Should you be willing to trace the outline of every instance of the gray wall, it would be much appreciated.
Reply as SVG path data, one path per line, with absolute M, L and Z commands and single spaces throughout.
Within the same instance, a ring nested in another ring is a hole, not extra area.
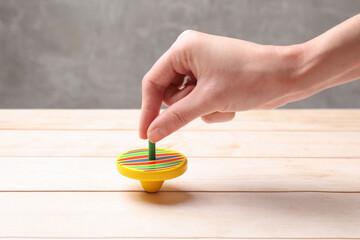
M 139 108 L 141 100 L 141 80 L 143 76 L 156 60 L 172 43 L 183 30 L 190 29 L 253 41 L 258 43 L 283 45 L 303 42 L 314 37 L 350 17 L 360 12 L 360 1 L 356 0 L 270 0 L 102 0 L 0 0 L 0 108 Z M 328 90 L 306 100 L 290 104 L 286 107 L 293 108 L 360 108 L 360 80 L 345 85 Z

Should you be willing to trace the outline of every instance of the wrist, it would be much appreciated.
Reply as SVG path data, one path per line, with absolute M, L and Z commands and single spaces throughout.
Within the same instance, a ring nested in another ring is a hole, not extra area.
M 279 84 L 283 87 L 282 91 L 283 91 L 282 95 L 288 98 L 287 102 L 295 101 L 303 98 L 309 87 L 306 83 L 307 76 L 309 75 L 310 70 L 307 65 L 308 51 L 308 47 L 304 44 L 295 44 L 297 45 L 283 46 L 277 46 L 275 47 L 280 60 L 280 65 L 282 66 L 282 70 L 280 71 Z
M 287 96 L 289 102 L 300 100 L 308 97 L 324 89 L 329 85 L 328 80 L 324 71 L 319 71 L 319 69 L 323 67 L 324 60 L 327 56 L 316 51 L 316 43 L 310 41 L 301 44 L 279 47 L 278 51 L 287 72 L 287 78 L 283 79 L 285 88 L 284 94 Z
M 360 58 L 358 53 L 360 49 L 357 38 L 351 36 L 344 39 L 347 35 L 340 35 L 337 31 L 332 30 L 322 35 L 307 42 L 293 46 L 281 47 L 282 58 L 292 63 L 288 68 L 290 73 L 287 83 L 288 87 L 288 93 L 299 98 L 294 100 L 297 100 L 308 97 L 325 89 L 339 85 L 359 78 L 360 74 L 359 65 L 360 67 Z

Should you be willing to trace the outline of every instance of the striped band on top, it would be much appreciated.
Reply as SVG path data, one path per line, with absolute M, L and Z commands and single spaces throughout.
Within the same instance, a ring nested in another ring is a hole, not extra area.
M 185 157 L 181 154 L 175 151 L 167 149 L 156 149 L 156 160 L 149 160 L 148 155 L 148 149 L 138 149 L 136 150 L 129 151 L 123 154 L 118 158 L 117 163 L 118 164 L 124 167 L 134 170 L 149 172 L 168 170 L 174 168 L 178 166 L 182 163 L 186 161 Z

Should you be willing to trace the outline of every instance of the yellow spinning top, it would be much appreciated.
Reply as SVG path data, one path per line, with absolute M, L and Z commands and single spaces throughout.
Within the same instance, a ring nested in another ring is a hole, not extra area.
M 155 192 L 159 191 L 163 184 L 164 180 L 175 178 L 183 174 L 187 168 L 187 160 L 185 156 L 178 152 L 167 149 L 155 149 L 155 144 L 149 141 L 149 149 L 137 149 L 126 152 L 119 156 L 117 160 L 117 168 L 120 173 L 125 176 L 133 179 L 140 180 L 141 183 L 145 191 L 150 192 Z

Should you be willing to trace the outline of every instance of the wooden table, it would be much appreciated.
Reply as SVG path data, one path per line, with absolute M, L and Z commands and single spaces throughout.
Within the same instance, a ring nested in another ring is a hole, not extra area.
M 342 238 L 360 238 L 360 110 L 290 110 L 254 111 L 241 113 L 230 123 L 208 125 L 199 121 L 193 122 L 180 131 L 160 142 L 158 146 L 179 151 L 186 155 L 189 161 L 188 171 L 181 177 L 166 182 L 160 193 L 148 194 L 143 192 L 139 182 L 121 176 L 116 169 L 116 159 L 119 154 L 132 149 L 146 147 L 147 141 L 139 140 L 137 131 L 139 110 L 0 110 L 0 238 L 131 238 L 187 238 L 294 239 L 319 238 L 323 239 Z

